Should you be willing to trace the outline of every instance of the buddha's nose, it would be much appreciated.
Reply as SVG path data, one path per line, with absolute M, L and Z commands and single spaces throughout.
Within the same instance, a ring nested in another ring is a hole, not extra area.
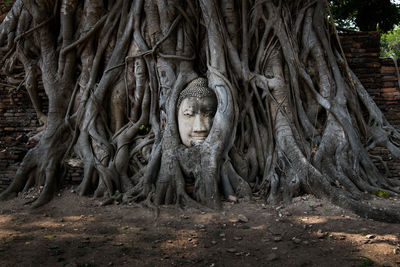
M 205 123 L 203 119 L 202 119 L 200 114 L 196 114 L 195 116 L 193 128 L 193 132 L 207 132 L 207 128 Z

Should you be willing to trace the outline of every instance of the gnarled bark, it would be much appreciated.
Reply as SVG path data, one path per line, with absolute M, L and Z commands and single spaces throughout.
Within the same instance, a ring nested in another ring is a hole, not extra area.
M 380 191 L 396 197 L 400 194 L 399 182 L 390 180 L 379 173 L 367 152 L 377 145 L 385 145 L 396 157 L 400 157 L 399 144 L 400 134 L 391 127 L 346 63 L 334 27 L 326 20 L 326 0 L 283 1 L 147 0 L 127 1 L 117 0 L 104 2 L 63 0 L 59 7 L 56 1 L 27 1 L 18 1 L 0 28 L 0 40 L 4 58 L 17 58 L 25 67 L 26 85 L 39 116 L 46 126 L 39 144 L 27 154 L 12 184 L 0 197 L 4 199 L 33 185 L 44 184 L 44 189 L 36 205 L 49 201 L 62 172 L 63 163 L 73 153 L 84 161 L 84 177 L 77 191 L 82 195 L 92 194 L 129 202 L 142 202 L 149 206 L 171 203 L 220 208 L 223 192 L 250 199 L 252 192 L 258 191 L 271 203 L 286 201 L 305 191 L 328 199 L 339 205 L 353 210 L 359 214 L 380 220 L 400 221 L 400 211 L 370 208 L 364 201 Z M 177 125 L 176 104 L 180 93 L 190 81 L 200 76 L 205 77 L 219 100 L 211 132 L 201 145 L 189 148 L 182 145 Z M 36 101 L 36 70 L 40 72 L 49 102 L 49 112 L 45 120 Z M 362 109 L 368 112 L 362 116 Z

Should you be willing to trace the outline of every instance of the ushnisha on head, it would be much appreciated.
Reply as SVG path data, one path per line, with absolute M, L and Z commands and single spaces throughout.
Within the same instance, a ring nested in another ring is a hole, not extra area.
M 214 91 L 208 88 L 208 83 L 206 78 L 197 78 L 189 83 L 185 89 L 180 94 L 177 102 L 179 134 L 183 144 L 188 147 L 198 145 L 204 142 L 210 131 L 217 108 L 217 99 Z

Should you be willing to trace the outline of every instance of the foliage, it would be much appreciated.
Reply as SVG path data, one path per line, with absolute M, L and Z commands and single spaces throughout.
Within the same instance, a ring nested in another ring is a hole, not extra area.
M 7 0 L 0 0 L 0 22 L 2 21 L 14 2 L 15 1 Z
M 399 27 L 395 27 L 394 29 L 388 32 L 381 35 L 381 57 L 385 57 L 398 58 L 400 57 L 400 29 Z
M 330 0 L 332 10 L 337 24 L 340 27 L 351 29 L 358 29 L 362 31 L 374 31 L 378 30 L 382 32 L 389 32 L 400 20 L 400 6 L 388 0 Z

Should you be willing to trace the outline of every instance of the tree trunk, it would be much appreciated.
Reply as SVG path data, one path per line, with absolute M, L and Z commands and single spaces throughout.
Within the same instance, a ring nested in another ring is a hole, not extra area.
M 0 40 L 4 59 L 9 61 L 18 58 L 25 67 L 27 87 L 39 118 L 46 126 L 39 143 L 25 157 L 12 184 L 0 197 L 4 199 L 35 185 L 44 185 L 44 189 L 34 205 L 39 206 L 49 201 L 62 177 L 63 164 L 71 157 L 78 157 L 84 162 L 84 177 L 77 191 L 82 195 L 92 194 L 126 202 L 142 202 L 151 207 L 163 204 L 179 204 L 220 208 L 222 199 L 251 198 L 253 192 L 260 192 L 269 203 L 287 202 L 304 192 L 327 198 L 336 204 L 377 220 L 400 221 L 400 211 L 369 207 L 365 201 L 382 191 L 393 197 L 400 195 L 400 182 L 387 179 L 379 173 L 367 151 L 377 145 L 386 146 L 398 159 L 400 134 L 389 124 L 347 65 L 334 27 L 326 16 L 326 0 L 282 1 L 265 1 L 203 0 L 195 1 L 163 0 L 111 1 L 75 0 L 49 1 L 18 0 L 0 27 Z M 204 140 L 193 146 L 183 146 L 178 117 L 180 98 L 190 83 L 199 77 L 205 77 L 218 102 L 211 128 Z M 39 69 L 49 101 L 49 111 L 46 118 L 37 102 L 34 69 Z

